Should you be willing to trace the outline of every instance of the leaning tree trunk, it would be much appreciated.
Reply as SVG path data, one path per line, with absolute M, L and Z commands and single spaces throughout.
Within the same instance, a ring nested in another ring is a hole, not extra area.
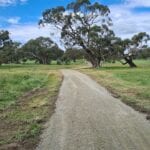
M 124 57 L 125 60 L 127 64 L 130 64 L 128 65 L 132 68 L 136 68 L 137 67 L 135 63 L 133 61 L 132 57 L 130 56 L 126 57 Z

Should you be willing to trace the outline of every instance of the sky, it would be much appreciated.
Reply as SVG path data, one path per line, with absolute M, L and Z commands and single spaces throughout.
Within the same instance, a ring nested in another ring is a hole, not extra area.
M 41 18 L 42 12 L 46 9 L 58 6 L 65 6 L 70 2 L 73 0 L 0 0 L 0 29 L 7 30 L 10 32 L 10 35 L 13 40 L 22 42 L 23 43 L 27 42 L 29 39 L 33 39 L 40 36 L 51 37 L 52 35 L 53 40 L 61 45 L 59 41 L 59 37 L 60 37 L 59 33 L 51 26 L 46 27 L 42 28 L 39 28 L 38 23 L 39 19 Z M 97 1 L 102 4 L 106 5 L 110 8 L 111 12 L 111 17 L 113 21 L 113 29 L 116 35 L 124 39 L 125 38 L 129 38 L 136 34 L 140 32 L 146 32 L 150 35 L 150 0 L 91 0 L 92 3 L 96 1 Z M 53 35 L 50 34 L 50 31 L 54 31 Z

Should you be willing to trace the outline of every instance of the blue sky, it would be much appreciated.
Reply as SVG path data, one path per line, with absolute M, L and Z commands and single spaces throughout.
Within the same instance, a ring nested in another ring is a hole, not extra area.
M 49 0 L 24 0 L 23 2 L 19 1 L 12 0 L 12 2 L 11 4 L 11 0 L 0 0 L 0 17 L 2 18 L 6 18 L 6 20 L 11 18 L 18 21 L 18 23 L 26 23 L 37 22 L 43 10 L 47 9 L 45 8 L 50 8 L 61 5 L 65 6 L 66 5 L 70 2 L 72 1 L 70 0 L 55 0 L 57 1 Z M 106 0 L 101 0 L 100 2 L 106 5 L 108 5 L 117 4 L 121 2 L 121 0 L 107 0 L 107 3 Z M 10 20 L 8 21 L 2 21 L 0 25 L 5 27 L 10 25 L 11 21 Z M 10 3 L 7 2 L 10 1 Z
M 67 3 L 73 1 L 71 0 L 0 0 L 0 29 L 5 29 L 10 31 L 12 39 L 14 40 L 23 42 L 23 43 L 32 38 L 35 38 L 39 36 L 50 36 L 50 34 L 49 30 L 54 30 L 53 27 L 48 27 L 40 29 L 39 28 L 37 24 L 40 17 L 41 17 L 42 11 L 46 9 L 47 8 L 49 8 L 61 5 L 66 5 Z M 136 33 L 145 31 L 149 33 L 150 35 L 150 0 L 92 0 L 91 2 L 97 1 L 103 4 L 108 5 L 111 11 L 111 16 L 113 20 L 113 30 L 115 31 L 116 35 L 121 37 L 123 38 L 127 38 L 132 36 Z M 59 42 L 59 34 L 57 33 L 54 38 L 56 42 Z

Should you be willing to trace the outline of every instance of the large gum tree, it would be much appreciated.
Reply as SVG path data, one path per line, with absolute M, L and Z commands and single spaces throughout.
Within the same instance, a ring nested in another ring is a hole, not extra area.
M 54 8 L 48 9 L 43 12 L 43 16 L 39 23 L 40 25 L 44 25 L 49 24 L 53 25 L 59 29 L 61 33 L 61 38 L 65 45 L 68 46 L 72 46 L 82 48 L 86 53 L 88 61 L 90 61 L 93 67 L 100 67 L 102 61 L 109 48 L 108 48 L 111 42 L 111 40 L 114 36 L 114 34 L 112 30 L 109 29 L 112 24 L 111 18 L 109 17 L 110 11 L 108 7 L 100 4 L 98 2 L 94 3 L 92 3 L 88 0 L 76 0 L 76 1 L 69 4 L 68 4 L 66 8 L 62 6 L 61 6 Z

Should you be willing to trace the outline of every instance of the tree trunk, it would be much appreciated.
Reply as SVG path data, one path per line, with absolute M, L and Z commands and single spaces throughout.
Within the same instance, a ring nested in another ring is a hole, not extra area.
M 132 57 L 130 56 L 128 57 L 124 57 L 125 60 L 127 64 L 129 64 L 130 67 L 133 68 L 137 67 L 133 61 Z
M 94 59 L 94 58 L 90 60 L 91 63 L 93 68 L 97 68 L 101 67 L 101 59 L 97 58 Z
M 73 62 L 75 63 L 76 62 L 76 58 L 73 58 Z
M 94 54 L 88 49 L 83 45 L 85 44 L 81 44 L 81 45 L 85 51 L 87 55 L 87 60 L 91 62 L 93 68 L 97 68 L 101 67 L 101 61 L 102 61 L 101 57 L 97 56 Z

